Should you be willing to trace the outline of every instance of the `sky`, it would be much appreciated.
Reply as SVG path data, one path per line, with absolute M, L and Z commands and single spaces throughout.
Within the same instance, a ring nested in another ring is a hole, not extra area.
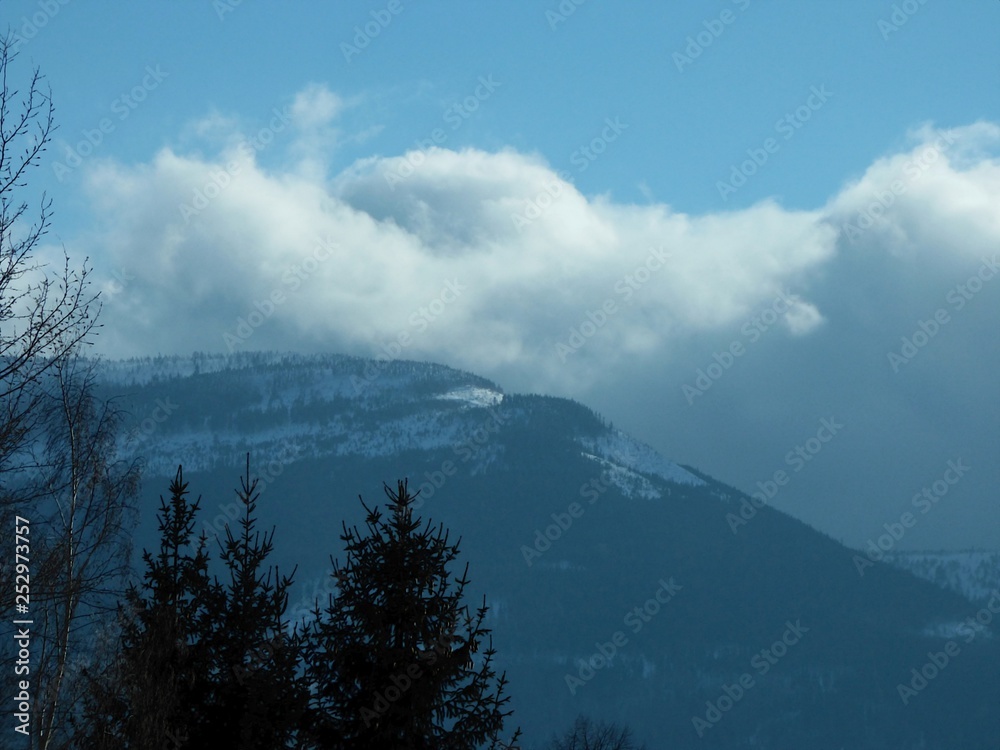
M 258 349 L 344 353 L 439 362 L 488 377 L 510 392 L 535 392 L 577 399 L 676 461 L 695 466 L 858 548 L 882 536 L 894 550 L 1000 548 L 1000 412 L 997 329 L 1000 312 L 1000 2 L 765 2 L 753 0 L 683 2 L 315 2 L 99 3 L 0 0 L 18 55 L 11 72 L 23 85 L 35 65 L 51 87 L 58 128 L 23 197 L 51 196 L 55 215 L 41 258 L 88 258 L 104 303 L 95 350 L 109 357 Z

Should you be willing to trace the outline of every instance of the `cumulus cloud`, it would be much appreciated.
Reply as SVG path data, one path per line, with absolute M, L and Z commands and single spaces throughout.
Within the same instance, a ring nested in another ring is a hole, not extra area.
M 293 117 L 297 126 L 305 130 L 329 126 L 339 114 L 343 106 L 343 102 L 340 97 L 321 84 L 310 84 L 296 95 L 291 108 Z
M 214 159 L 162 150 L 147 164 L 102 163 L 89 173 L 88 188 L 102 225 L 93 253 L 110 269 L 127 268 L 132 279 L 108 302 L 108 345 L 115 353 L 244 347 L 281 347 L 300 340 L 309 346 L 374 353 L 403 336 L 406 356 L 431 357 L 482 372 L 513 365 L 545 382 L 592 383 L 615 375 L 610 365 L 636 353 L 656 351 L 680 336 L 734 326 L 782 292 L 796 294 L 797 302 L 784 312 L 785 331 L 794 336 L 806 335 L 824 321 L 821 282 L 839 264 L 861 264 L 867 273 L 913 273 L 915 266 L 953 267 L 995 249 L 1000 230 L 997 165 L 981 153 L 998 139 L 998 128 L 984 124 L 945 131 L 921 130 L 911 151 L 884 157 L 817 211 L 790 211 L 769 200 L 743 210 L 693 216 L 675 212 L 666 204 L 630 205 L 584 195 L 536 156 L 504 151 L 433 149 L 361 160 L 328 181 L 317 167 L 329 143 L 316 133 L 332 128 L 343 102 L 323 87 L 311 86 L 297 96 L 290 112 L 297 131 L 288 150 L 296 159 L 286 172 L 261 169 L 252 151 L 225 149 Z M 888 266 L 887 258 L 908 257 L 909 266 Z M 439 300 L 448 283 L 458 290 Z
M 636 206 L 585 196 L 537 157 L 512 151 L 432 150 L 361 160 L 328 181 L 318 167 L 331 143 L 316 134 L 332 128 L 343 102 L 324 88 L 313 86 L 298 94 L 290 110 L 295 128 L 287 171 L 262 169 L 251 150 L 227 147 L 213 159 L 164 149 L 147 164 L 102 163 L 90 171 L 87 186 L 102 225 L 93 252 L 108 269 L 128 268 L 133 279 L 110 300 L 106 314 L 108 347 L 115 352 L 233 348 L 229 332 L 274 294 L 283 299 L 239 346 L 271 347 L 303 339 L 316 346 L 373 353 L 402 334 L 411 334 L 405 356 L 432 357 L 484 372 L 512 363 L 548 378 L 590 382 L 608 375 L 608 363 L 630 352 L 652 351 L 677 335 L 734 324 L 783 290 L 805 295 L 803 284 L 836 254 L 838 230 L 822 212 L 789 211 L 770 201 L 739 211 L 689 217 L 662 204 Z M 822 311 L 805 298 L 786 315 L 786 329 L 804 335 L 822 320 Z M 431 307 L 448 281 L 462 289 L 455 299 Z M 587 345 L 559 350 L 576 333 Z M 229 122 L 215 117 L 213 133 Z
M 325 88 L 311 85 L 296 97 L 290 112 L 296 131 L 288 150 L 295 158 L 287 171 L 260 168 L 252 150 L 223 149 L 214 160 L 164 149 L 147 164 L 102 163 L 89 173 L 88 189 L 102 224 L 93 252 L 108 268 L 130 268 L 131 282 L 110 300 L 106 319 L 114 352 L 280 346 L 303 339 L 311 345 L 372 353 L 408 333 L 405 356 L 432 357 L 483 372 L 510 364 L 548 380 L 587 383 L 614 375 L 607 365 L 636 352 L 650 352 L 692 332 L 733 327 L 779 293 L 794 293 L 799 300 L 783 314 L 786 332 L 805 336 L 824 321 L 821 282 L 839 264 L 861 264 L 867 273 L 911 273 L 916 266 L 953 267 L 995 249 L 1000 230 L 997 164 L 982 154 L 998 140 L 998 127 L 984 124 L 945 131 L 920 130 L 912 151 L 886 156 L 816 211 L 790 211 L 769 200 L 743 210 L 693 216 L 675 212 L 666 204 L 630 205 L 583 195 L 538 157 L 512 151 L 450 150 L 439 148 L 361 160 L 328 181 L 317 167 L 330 144 L 320 133 L 331 128 L 344 103 Z M 235 328 L 263 306 L 268 315 L 234 344 Z M 461 291 L 435 303 L 448 282 Z M 892 266 L 887 259 L 903 256 L 910 265 Z M 213 119 L 213 132 L 230 121 Z
M 826 209 L 830 221 L 841 229 L 848 244 L 854 248 L 927 261 L 963 261 L 995 250 L 1000 231 L 1000 214 L 996 212 L 1000 175 L 996 153 L 1000 140 L 1000 125 L 981 122 L 966 127 L 938 130 L 926 125 L 908 134 L 911 149 L 881 158 L 831 200 Z

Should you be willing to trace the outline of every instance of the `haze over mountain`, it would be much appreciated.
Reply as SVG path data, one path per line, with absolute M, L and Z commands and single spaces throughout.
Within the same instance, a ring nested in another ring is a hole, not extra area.
M 986 748 L 999 730 L 996 622 L 975 620 L 980 612 L 1000 614 L 1000 590 L 973 601 L 851 549 L 695 469 L 674 463 L 578 403 L 550 397 L 510 394 L 484 378 L 438 365 L 340 356 L 245 353 L 105 362 L 101 389 L 133 413 L 130 449 L 146 458 L 139 546 L 152 544 L 155 502 L 181 461 L 193 491 L 203 496 L 200 531 L 221 533 L 232 509 L 234 484 L 249 450 L 252 470 L 263 479 L 261 526 L 276 525 L 276 557 L 284 571 L 298 564 L 291 610 L 300 619 L 333 589 L 328 556 L 340 556 L 339 525 L 362 520 L 357 495 L 379 503 L 382 483 L 405 477 L 420 490 L 419 513 L 460 535 L 475 597 L 485 595 L 501 663 L 509 671 L 517 719 L 535 745 L 583 713 L 628 723 L 651 747 Z M 948 655 L 946 668 L 921 687 L 913 673 L 941 652 Z

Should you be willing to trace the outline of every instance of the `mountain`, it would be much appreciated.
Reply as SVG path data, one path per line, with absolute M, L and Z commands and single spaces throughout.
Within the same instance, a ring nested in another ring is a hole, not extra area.
M 105 362 L 101 388 L 133 416 L 128 450 L 144 457 L 145 475 L 137 547 L 152 546 L 155 508 L 180 462 L 194 494 L 203 495 L 201 529 L 213 536 L 224 528 L 247 451 L 263 487 L 260 505 L 263 526 L 276 525 L 276 557 L 283 570 L 297 566 L 293 616 L 306 617 L 313 600 L 331 592 L 330 556 L 341 557 L 340 523 L 361 524 L 360 493 L 368 503 L 382 500 L 382 484 L 404 477 L 421 492 L 420 513 L 461 536 L 462 557 L 470 563 L 472 603 L 486 596 L 500 664 L 510 677 L 516 721 L 525 729 L 525 747 L 539 747 L 581 713 L 627 723 L 650 748 L 995 748 L 1000 725 L 1000 656 L 994 623 L 971 622 L 983 605 L 851 549 L 691 467 L 678 466 L 573 400 L 507 393 L 486 379 L 439 365 L 348 357 L 242 353 Z

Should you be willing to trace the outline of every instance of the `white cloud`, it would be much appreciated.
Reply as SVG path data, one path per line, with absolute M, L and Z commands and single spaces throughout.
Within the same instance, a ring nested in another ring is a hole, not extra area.
M 341 141 L 341 134 L 335 123 L 347 106 L 346 102 L 322 84 L 314 83 L 307 86 L 296 95 L 290 109 L 291 122 L 295 130 L 295 138 L 289 152 L 295 163 L 295 171 L 313 181 L 318 182 L 325 179 L 331 155 Z
M 291 109 L 295 128 L 289 168 L 262 170 L 250 154 L 225 152 L 210 160 L 165 149 L 146 165 L 104 163 L 91 169 L 87 185 L 101 229 L 88 239 L 88 251 L 107 272 L 124 267 L 135 277 L 105 305 L 103 348 L 114 354 L 227 349 L 225 337 L 275 292 L 283 297 L 241 348 L 315 348 L 373 355 L 404 334 L 410 337 L 400 356 L 438 360 L 488 375 L 517 370 L 530 382 L 564 391 L 612 379 L 636 357 L 657 357 L 698 332 L 733 330 L 786 289 L 801 298 L 785 316 L 784 336 L 805 337 L 830 315 L 828 282 L 842 266 L 891 286 L 893 273 L 913 274 L 928 281 L 943 267 L 954 268 L 996 248 L 1000 233 L 1000 170 L 988 150 L 995 147 L 1000 127 L 983 123 L 947 131 L 919 130 L 910 152 L 886 156 L 816 211 L 790 211 L 769 200 L 743 210 L 692 216 L 674 212 L 665 204 L 631 205 L 583 195 L 538 157 L 513 151 L 432 150 L 361 160 L 328 181 L 323 174 L 334 122 L 344 106 L 339 97 L 319 85 L 299 93 Z M 561 358 L 555 349 L 611 301 L 614 310 L 580 348 Z M 889 190 L 891 204 L 861 229 L 858 219 Z M 182 216 L 198 192 L 214 195 L 199 212 Z M 226 165 L 236 159 L 240 169 L 225 180 Z M 327 237 L 337 244 L 328 254 L 318 244 Z M 445 292 L 448 281 L 459 285 L 458 296 Z M 216 117 L 213 132 L 228 122 Z
M 296 95 L 291 109 L 293 118 L 296 126 L 305 130 L 318 128 L 330 125 L 340 113 L 343 107 L 342 99 L 322 84 L 311 84 Z
M 980 122 L 966 127 L 936 130 L 926 125 L 909 134 L 912 149 L 878 159 L 860 179 L 846 186 L 826 207 L 830 221 L 841 228 L 849 245 L 913 259 L 961 260 L 995 251 L 1000 231 L 1000 215 L 997 211 L 997 201 L 1000 196 L 1000 164 L 995 153 L 1000 142 L 1000 125 Z
M 819 311 L 814 305 L 799 301 L 791 307 L 785 316 L 785 321 L 791 333 L 795 335 L 804 335 L 810 332 L 823 322 L 823 317 Z

